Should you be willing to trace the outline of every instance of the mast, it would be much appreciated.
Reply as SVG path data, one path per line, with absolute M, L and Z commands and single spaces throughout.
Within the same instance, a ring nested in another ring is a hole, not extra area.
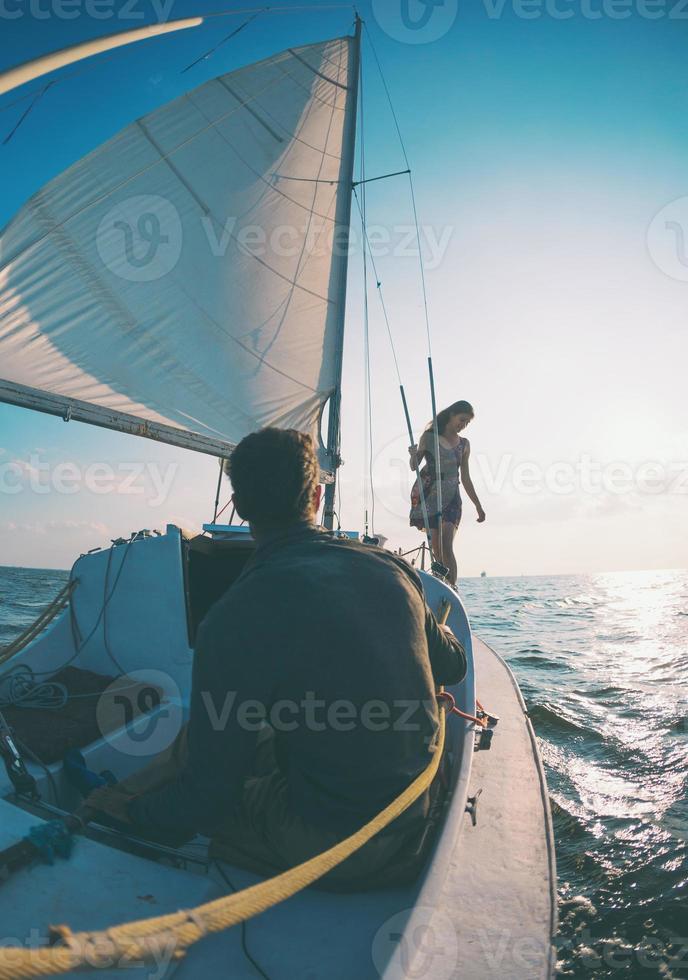
M 349 241 L 353 187 L 360 63 L 360 54 L 362 21 L 357 13 L 351 53 L 350 87 L 347 122 L 344 135 L 342 172 L 344 185 L 338 201 L 335 239 L 344 249 L 340 272 L 338 304 L 338 318 L 335 360 L 335 388 L 331 397 L 328 425 L 327 450 L 333 473 L 333 480 L 326 485 L 323 521 L 325 528 L 332 530 L 334 523 L 334 507 L 338 469 L 341 464 L 340 453 L 341 427 L 341 389 L 348 264 Z

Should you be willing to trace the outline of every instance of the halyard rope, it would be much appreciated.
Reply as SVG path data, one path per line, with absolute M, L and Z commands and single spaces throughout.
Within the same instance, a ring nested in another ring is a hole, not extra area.
M 3 946 L 0 950 L 0 980 L 13 980 L 66 973 L 83 969 L 106 969 L 121 968 L 154 960 L 161 949 L 172 950 L 173 958 L 181 958 L 189 947 L 208 934 L 220 932 L 263 912 L 304 889 L 347 859 L 409 808 L 430 786 L 439 768 L 445 741 L 445 713 L 440 709 L 437 747 L 428 766 L 397 798 L 362 828 L 330 849 L 277 876 L 238 892 L 188 910 L 122 924 L 101 931 L 73 933 L 67 925 L 51 928 L 51 938 L 60 945 L 37 948 Z

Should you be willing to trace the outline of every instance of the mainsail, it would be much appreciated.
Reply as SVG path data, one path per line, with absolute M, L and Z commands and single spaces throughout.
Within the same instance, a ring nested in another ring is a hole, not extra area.
M 116 428 L 221 455 L 247 433 L 268 425 L 297 428 L 318 437 L 323 407 L 339 386 L 355 130 L 358 38 L 345 37 L 286 51 L 208 82 L 132 124 L 50 182 L 22 207 L 0 237 L 0 400 Z M 332 454 L 322 459 L 325 471 L 337 466 Z

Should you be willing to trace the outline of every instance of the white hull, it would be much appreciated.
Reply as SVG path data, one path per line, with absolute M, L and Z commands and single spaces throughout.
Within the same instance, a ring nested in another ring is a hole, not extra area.
M 270 978 L 382 978 L 392 980 L 432 974 L 433 979 L 501 977 L 531 979 L 553 976 L 551 939 L 556 926 L 556 883 L 548 799 L 535 740 L 516 684 L 502 660 L 472 634 L 457 593 L 430 576 L 422 574 L 428 602 L 436 610 L 444 597 L 452 604 L 448 621 L 470 656 L 468 677 L 452 691 L 461 710 L 474 714 L 476 677 L 480 699 L 500 717 L 490 752 L 474 752 L 473 725 L 452 714 L 447 723 L 447 745 L 452 754 L 451 789 L 442 824 L 418 880 L 410 887 L 343 895 L 309 889 L 247 923 L 247 948 Z M 25 663 L 37 671 L 56 670 L 73 656 L 72 665 L 105 674 L 116 675 L 115 660 L 126 672 L 145 671 L 160 685 L 162 674 L 168 702 L 157 710 L 188 709 L 192 657 L 187 614 L 189 571 L 186 546 L 179 530 L 170 526 L 164 536 L 142 538 L 79 559 L 73 609 L 82 639 L 91 636 L 77 654 L 69 607 L 46 633 L 0 669 Z M 189 862 L 185 870 L 127 853 L 100 840 L 79 838 L 70 861 L 19 872 L 0 886 L 3 939 L 31 945 L 44 938 L 48 924 L 67 923 L 74 931 L 104 929 L 113 924 L 195 906 L 229 891 L 217 868 Z M 240 928 L 202 940 L 180 961 L 134 970 L 133 976 L 212 977 L 254 978 L 257 973 L 244 953 Z M 148 760 L 129 752 L 131 727 L 124 723 L 82 751 L 91 770 L 111 769 L 121 778 Z M 38 819 L 9 800 L 12 788 L 2 769 L 0 781 L 0 849 L 16 842 Z M 61 808 L 72 809 L 79 800 L 55 763 L 51 768 Z M 257 881 L 255 875 L 229 867 L 223 869 L 237 889 Z M 44 801 L 53 802 L 46 773 L 32 765 Z M 482 788 L 475 827 L 466 811 L 467 798 Z M 181 850 L 203 859 L 204 848 L 195 843 Z M 111 594 L 104 613 L 102 597 Z

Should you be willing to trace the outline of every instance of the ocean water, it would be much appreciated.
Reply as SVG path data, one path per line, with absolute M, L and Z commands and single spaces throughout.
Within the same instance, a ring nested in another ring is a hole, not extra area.
M 34 622 L 43 609 L 52 601 L 68 581 L 69 575 L 68 571 L 18 568 L 13 568 L 0 566 L 0 650 L 17 637 L 29 625 Z
M 673 570 L 573 576 L 465 579 L 459 585 L 475 631 L 507 659 L 520 684 L 536 732 L 547 773 L 556 842 L 560 901 L 559 963 L 561 975 L 579 977 L 688 978 L 688 571 Z
M 560 903 L 559 967 L 561 975 L 576 977 L 688 978 L 688 571 L 653 571 L 572 576 L 464 579 L 459 586 L 475 630 L 508 660 L 521 686 L 538 737 L 549 784 L 557 851 Z M 33 620 L 67 580 L 67 572 L 0 568 L 0 648 Z

